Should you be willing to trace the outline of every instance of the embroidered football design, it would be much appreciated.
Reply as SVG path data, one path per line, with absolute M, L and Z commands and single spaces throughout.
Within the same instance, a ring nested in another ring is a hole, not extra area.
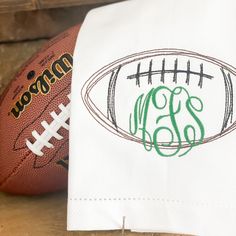
M 236 69 L 232 66 L 215 58 L 186 50 L 172 49 L 160 49 L 142 52 L 125 57 L 113 62 L 99 70 L 90 77 L 84 85 L 81 94 L 85 106 L 96 121 L 107 130 L 120 137 L 141 144 L 146 151 L 156 151 L 157 155 L 166 157 L 187 155 L 191 150 L 198 146 L 218 139 L 232 132 L 235 128 L 235 114 L 234 110 L 235 98 L 235 83 Z
M 0 146 L 0 190 L 13 193 L 22 194 L 39 194 L 67 188 L 68 162 L 69 117 L 70 113 L 70 88 L 72 72 L 73 54 L 76 38 L 81 25 L 78 25 L 62 33 L 50 41 L 36 54 L 27 62 L 6 89 L 0 100 L 0 135 L 1 139 Z

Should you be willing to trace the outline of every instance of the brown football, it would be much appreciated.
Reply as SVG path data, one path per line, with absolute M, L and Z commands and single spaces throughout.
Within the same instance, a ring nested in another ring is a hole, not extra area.
M 70 103 L 70 89 L 72 72 L 73 56 L 73 52 L 80 25 L 77 25 L 62 33 L 51 40 L 26 63 L 8 86 L 0 98 L 0 190 L 12 193 L 33 195 L 56 191 L 66 188 L 67 184 L 68 154 L 68 138 Z

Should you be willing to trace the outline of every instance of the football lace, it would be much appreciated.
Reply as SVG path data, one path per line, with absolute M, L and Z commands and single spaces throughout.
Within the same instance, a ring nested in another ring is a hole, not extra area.
M 70 103 L 68 103 L 65 107 L 62 103 L 57 107 L 59 107 L 61 111 L 58 115 L 53 111 L 50 114 L 53 119 L 53 120 L 49 125 L 45 120 L 41 122 L 42 127 L 43 126 L 44 130 L 42 134 L 39 134 L 35 129 L 32 133 L 32 135 L 35 139 L 35 143 L 34 141 L 33 143 L 28 140 L 26 140 L 26 145 L 32 152 L 38 156 L 43 156 L 44 153 L 42 151 L 43 147 L 51 148 L 55 147 L 49 142 L 52 137 L 54 137 L 58 140 L 64 139 L 62 138 L 64 137 L 59 134 L 58 135 L 58 130 L 62 127 L 66 129 L 67 130 L 69 130 L 69 126 L 66 122 L 70 117 Z M 69 100 L 70 99 L 70 95 L 68 95 Z

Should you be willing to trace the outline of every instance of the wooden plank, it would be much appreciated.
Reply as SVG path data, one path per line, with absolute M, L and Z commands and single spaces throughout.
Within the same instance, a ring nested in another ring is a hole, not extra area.
M 94 4 L 98 4 L 111 3 L 119 1 L 117 0 L 38 0 L 39 6 L 41 8 L 48 8 L 63 7 L 74 6 L 85 5 Z
M 85 16 L 89 10 L 95 7 L 101 6 L 100 4 L 92 5 L 88 5 L 69 7 L 64 8 L 48 9 L 34 11 L 14 12 L 0 14 L 0 43 L 5 43 L 11 41 L 32 40 L 40 38 L 50 38 L 54 36 L 72 26 L 79 23 L 83 22 Z
M 35 9 L 35 6 L 33 1 L 29 0 L 0 0 L 0 13 L 6 12 L 19 11 L 23 11 L 31 10 Z
M 9 41 L 13 41 L 32 40 L 42 38 L 50 38 L 72 26 L 79 23 L 82 23 L 88 11 L 94 8 L 99 7 L 103 5 L 109 1 L 99 0 L 95 1 L 87 0 L 80 1 L 76 0 L 80 4 L 87 4 L 83 5 L 70 7 L 49 8 L 54 5 L 49 3 L 58 1 L 56 0 L 43 0 L 46 8 L 42 10 L 30 11 L 13 12 L 5 13 L 0 14 L 0 43 L 4 43 Z M 60 0 L 60 4 L 64 2 L 64 0 Z M 68 0 L 68 4 L 71 1 L 76 1 L 74 0 Z M 1 0 L 0 1 L 0 11 L 1 9 Z M 92 2 L 97 2 L 96 4 L 92 4 Z
M 95 4 L 102 4 L 116 2 L 121 0 L 0 0 L 0 13 L 12 12 L 23 11 L 35 10 L 49 8 L 67 7 L 72 6 L 77 6 Z

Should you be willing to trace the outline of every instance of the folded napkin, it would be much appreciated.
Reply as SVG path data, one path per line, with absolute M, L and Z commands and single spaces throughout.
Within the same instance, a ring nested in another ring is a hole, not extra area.
M 209 236 L 236 235 L 236 133 L 235 128 L 236 112 L 236 52 L 236 2 L 232 0 L 146 0 L 133 0 L 114 4 L 92 10 L 86 17 L 78 37 L 75 49 L 71 101 L 69 183 L 68 206 L 68 230 L 108 230 L 125 228 L 133 231 L 178 233 Z

